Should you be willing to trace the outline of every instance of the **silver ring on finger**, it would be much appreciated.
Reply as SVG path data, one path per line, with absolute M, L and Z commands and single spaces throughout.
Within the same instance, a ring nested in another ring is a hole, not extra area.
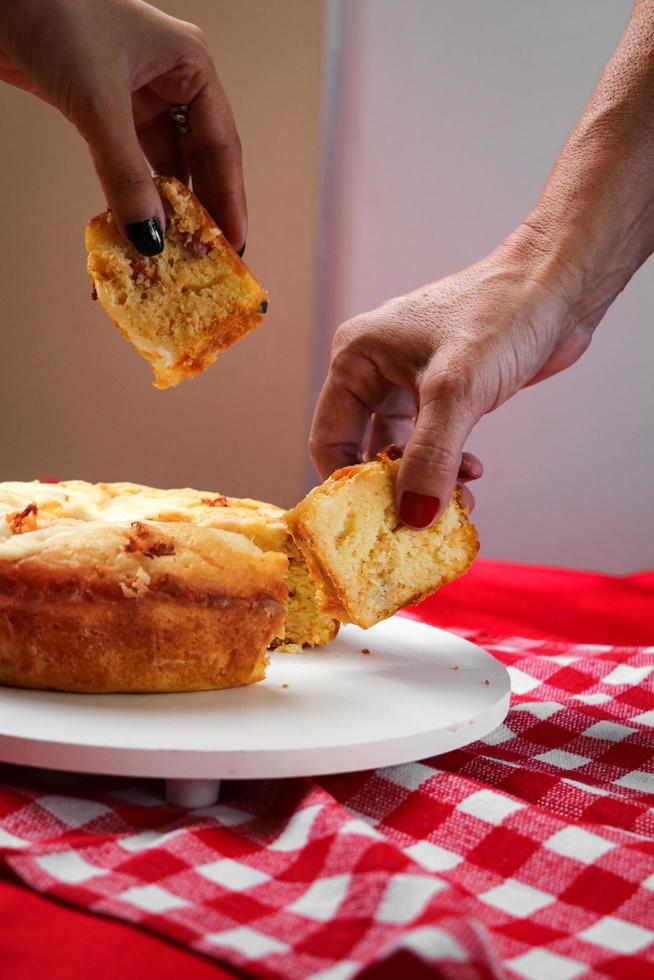
M 189 117 L 188 119 L 189 108 L 188 104 L 174 104 L 169 107 L 169 115 L 174 126 L 177 136 L 185 136 L 189 131 Z

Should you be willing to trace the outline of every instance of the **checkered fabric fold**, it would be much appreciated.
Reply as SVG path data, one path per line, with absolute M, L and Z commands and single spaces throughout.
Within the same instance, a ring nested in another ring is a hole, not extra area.
M 512 676 L 512 709 L 506 721 L 488 737 L 462 750 L 414 764 L 330 778 L 225 784 L 221 804 L 187 813 L 163 803 L 161 784 L 1 767 L 0 772 L 0 859 L 33 888 L 88 910 L 137 923 L 256 977 L 347 979 L 354 977 L 526 978 L 532 980 L 603 976 L 640 979 L 654 974 L 654 648 L 579 646 L 516 638 L 500 639 L 466 632 L 506 664 Z

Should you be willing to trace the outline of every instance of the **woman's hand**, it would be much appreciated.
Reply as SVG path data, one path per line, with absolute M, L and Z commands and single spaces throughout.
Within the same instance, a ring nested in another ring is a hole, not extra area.
M 525 386 L 547 378 L 574 363 L 588 347 L 592 333 L 613 300 L 654 249 L 654 7 L 649 0 L 636 0 L 628 25 L 589 102 L 566 143 L 532 214 L 494 253 L 472 267 L 345 323 L 336 333 L 330 370 L 316 410 L 311 440 L 313 456 L 321 475 L 365 457 L 390 442 L 407 445 L 397 484 L 400 518 L 413 527 L 429 526 L 449 500 L 461 461 L 464 442 L 476 421 Z M 461 480 L 471 464 L 464 459 Z
M 311 436 L 311 450 L 317 468 L 324 478 L 336 468 L 369 458 L 391 442 L 406 448 L 397 480 L 398 507 L 402 522 L 414 527 L 427 527 L 440 515 L 456 484 L 482 475 L 480 462 L 461 450 L 475 423 L 526 385 L 542 380 L 572 364 L 589 345 L 593 328 L 576 317 L 567 300 L 562 277 L 554 274 L 546 252 L 528 227 L 521 228 L 492 255 L 464 271 L 424 287 L 344 323 L 335 334 L 330 370 L 318 403 Z
M 164 215 L 160 199 L 151 177 L 151 170 L 187 180 L 190 172 L 195 192 L 237 250 L 245 244 L 247 221 L 240 144 L 234 120 L 201 31 L 193 25 L 173 18 L 138 0 L 20 0 L 0 3 L 0 79 L 30 91 L 59 109 L 77 128 L 87 142 L 105 195 L 122 232 L 145 254 L 155 254 L 163 249 Z M 178 137 L 169 115 L 170 105 L 189 104 L 189 133 Z

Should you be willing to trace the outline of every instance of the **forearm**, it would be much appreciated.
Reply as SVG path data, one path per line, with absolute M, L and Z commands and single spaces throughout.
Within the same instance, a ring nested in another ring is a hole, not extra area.
M 529 252 L 540 279 L 549 286 L 555 283 L 564 294 L 572 318 L 590 327 L 596 325 L 611 302 L 654 249 L 654 4 L 649 0 L 637 0 L 626 29 L 587 106 L 566 143 L 534 211 L 506 244 Z

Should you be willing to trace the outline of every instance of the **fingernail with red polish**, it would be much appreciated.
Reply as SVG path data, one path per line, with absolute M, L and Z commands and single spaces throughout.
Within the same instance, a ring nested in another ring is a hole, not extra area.
M 424 528 L 431 524 L 439 508 L 439 499 L 409 491 L 403 493 L 400 503 L 399 515 L 401 522 L 413 528 Z

